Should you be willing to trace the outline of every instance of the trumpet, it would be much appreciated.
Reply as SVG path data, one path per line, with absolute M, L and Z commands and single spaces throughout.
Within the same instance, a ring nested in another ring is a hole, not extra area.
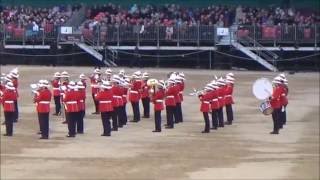
M 34 94 L 34 95 L 39 93 L 37 92 L 39 89 L 40 88 L 38 84 L 30 84 L 32 94 Z
M 199 96 L 203 94 L 204 92 L 204 90 L 198 90 L 194 88 L 193 87 L 193 92 L 189 93 L 189 95 L 194 96 Z

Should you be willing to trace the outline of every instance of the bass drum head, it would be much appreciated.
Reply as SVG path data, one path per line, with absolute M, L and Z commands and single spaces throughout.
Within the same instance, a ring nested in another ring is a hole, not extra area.
M 272 94 L 273 89 L 272 84 L 269 80 L 270 79 L 264 78 L 260 78 L 255 81 L 252 87 L 252 91 L 255 97 L 260 100 L 264 100 L 271 96 Z

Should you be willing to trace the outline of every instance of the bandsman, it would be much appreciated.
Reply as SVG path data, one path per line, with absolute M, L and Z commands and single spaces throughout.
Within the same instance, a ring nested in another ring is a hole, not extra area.
M 141 98 L 144 111 L 143 112 L 143 116 L 144 114 L 143 118 L 150 118 L 150 99 L 149 94 L 150 86 L 147 85 L 147 82 L 149 78 L 149 73 L 145 72 L 144 72 L 142 76 L 142 81 L 143 79 L 142 85 L 142 89 Z
M 183 78 L 178 75 L 176 75 L 174 79 L 175 83 L 174 88 L 175 86 L 176 91 L 175 98 L 176 106 L 174 115 L 175 119 L 175 123 L 178 123 L 183 122 L 182 108 L 181 106 L 182 98 L 183 98 L 181 93 L 180 93 L 182 88 L 182 86 L 181 88 L 183 82 L 184 78 Z
M 54 99 L 55 107 L 55 112 L 56 113 L 52 114 L 56 116 L 61 115 L 61 95 L 60 82 L 61 84 L 60 79 L 61 77 L 60 72 L 56 72 L 55 74 L 54 72 L 54 78 L 51 82 Z
M 289 90 L 288 87 L 288 82 L 285 76 L 285 74 L 280 74 L 279 76 L 281 80 L 281 84 L 280 85 L 282 89 L 283 93 L 281 95 L 280 100 L 282 108 L 281 109 L 280 117 L 282 124 L 280 127 L 281 128 L 284 126 L 282 125 L 286 125 L 286 108 L 288 104 L 288 98 L 287 98 Z
M 276 76 L 272 82 L 273 84 L 273 90 L 272 95 L 270 98 L 270 102 L 271 106 L 273 109 L 272 115 L 273 123 L 273 131 L 269 133 L 272 134 L 279 134 L 279 130 L 282 124 L 281 117 L 281 103 L 280 98 L 281 100 L 281 94 L 285 93 L 284 92 L 282 87 L 281 86 L 281 78 Z
M 140 79 L 141 73 L 139 70 L 132 75 L 131 86 L 129 92 L 129 101 L 130 101 L 132 105 L 133 115 L 134 116 L 132 121 L 130 122 L 139 122 L 140 120 L 140 116 L 139 103 L 141 96 L 142 81 Z
M 67 137 L 75 137 L 76 135 L 76 124 L 78 116 L 79 109 L 78 104 L 78 93 L 74 90 L 76 89 L 76 85 L 74 81 L 70 81 L 68 87 L 63 96 L 63 101 L 65 105 L 66 115 L 66 117 L 68 125 L 68 132 L 69 130 Z
M 121 128 L 123 127 L 124 121 L 123 114 L 121 108 L 122 105 L 123 107 L 122 93 L 123 95 L 122 90 L 120 86 L 120 77 L 117 75 L 113 75 L 111 79 L 112 84 L 113 102 L 114 115 L 112 118 L 113 123 L 112 121 L 113 126 L 112 130 L 117 131 L 119 126 L 119 128 Z
M 17 94 L 17 98 L 14 102 L 15 107 L 14 120 L 15 123 L 18 122 L 19 116 L 19 114 L 18 101 L 19 97 L 18 88 L 19 84 L 18 80 L 19 76 L 18 69 L 16 68 L 10 71 L 10 76 L 11 74 L 12 79 L 11 79 L 14 86 L 16 90 Z
M 219 104 L 218 115 L 218 121 L 219 127 L 224 127 L 224 121 L 223 112 L 223 108 L 225 104 L 224 100 L 225 92 L 225 82 L 223 78 L 219 78 L 217 81 L 217 85 L 219 86 L 218 91 L 218 100 Z
M 36 105 L 36 111 L 37 109 L 39 123 L 41 136 L 40 139 L 48 139 L 49 137 L 49 119 L 50 107 L 50 103 L 52 95 L 49 89 L 49 82 L 46 80 L 40 80 L 38 84 L 39 88 L 33 93 L 35 94 L 34 98 L 34 102 Z
M 203 91 L 198 95 L 199 98 L 201 102 L 200 110 L 203 114 L 204 119 L 205 123 L 205 127 L 202 133 L 209 133 L 210 131 L 210 126 L 209 113 L 211 108 L 210 107 L 211 93 L 210 93 L 213 89 L 211 85 L 209 84 L 207 84 Z
M 70 77 L 68 72 L 66 71 L 62 71 L 60 75 L 61 75 L 60 82 L 60 90 L 61 102 L 63 102 L 63 96 L 65 92 L 68 88 L 69 81 L 69 77 Z M 67 120 L 66 111 L 65 107 L 67 106 L 63 106 L 64 113 L 65 115 L 65 120 L 61 123 L 66 124 L 67 124 Z
M 2 135 L 7 136 L 12 136 L 13 134 L 13 123 L 15 119 L 15 108 L 14 101 L 16 101 L 18 96 L 15 88 L 12 82 L 8 81 L 6 84 L 3 91 L 1 91 L 0 101 L 3 105 L 4 116 L 5 118 L 6 133 Z
M 171 129 L 174 128 L 174 114 L 176 110 L 176 105 L 175 96 L 177 93 L 176 94 L 176 89 L 174 85 L 175 81 L 174 80 L 169 78 L 167 81 L 167 86 L 165 92 L 165 103 L 166 107 L 167 123 L 165 128 L 167 129 Z
M 165 84 L 164 81 L 160 80 L 157 85 L 157 89 L 156 90 L 153 94 L 152 97 L 152 101 L 154 105 L 154 110 L 155 126 L 155 130 L 152 132 L 161 132 L 161 111 L 164 110 L 164 105 L 163 100 L 165 96 L 165 87 L 164 89 Z
M 112 87 L 109 81 L 103 81 L 102 85 L 100 85 L 101 90 L 97 93 L 95 97 L 99 104 L 100 114 L 101 112 L 101 117 L 103 128 L 103 133 L 100 135 L 103 136 L 111 136 L 111 127 L 110 120 L 114 111 L 112 103 L 113 99 Z
M 78 135 L 79 134 L 83 134 L 84 132 L 84 122 L 85 112 L 86 106 L 85 108 L 86 91 L 85 87 L 82 82 L 81 80 L 77 82 L 76 87 L 78 95 L 78 97 L 77 101 L 79 109 L 78 116 L 76 123 L 76 127 Z
M 183 94 L 185 86 L 185 76 L 183 72 L 179 72 L 177 77 L 179 81 L 178 80 L 178 85 L 176 86 L 178 86 L 180 101 L 180 103 L 177 103 L 178 108 L 178 112 L 180 116 L 180 122 L 183 122 L 182 104 L 183 100 L 184 100 L 183 98 Z
M 93 73 L 90 78 L 91 85 L 92 97 L 94 102 L 95 108 L 95 112 L 91 113 L 94 114 L 99 114 L 98 103 L 95 99 L 95 95 L 99 90 L 99 83 L 101 83 L 101 73 L 100 69 L 95 69 Z
M 211 105 L 212 119 L 212 127 L 211 129 L 217 130 L 218 128 L 219 122 L 218 124 L 219 114 L 218 112 L 220 107 L 218 98 L 219 96 L 219 92 L 218 94 L 219 88 L 217 83 L 214 79 L 210 84 L 212 85 L 213 89 L 214 90 L 210 91 L 211 95 L 211 99 L 210 101 Z
M 225 92 L 225 103 L 226 109 L 227 123 L 225 124 L 230 125 L 231 125 L 233 121 L 233 115 L 232 104 L 234 104 L 233 97 L 232 98 L 233 93 L 234 81 L 235 80 L 234 77 L 233 73 L 229 73 L 226 75 L 226 79 Z

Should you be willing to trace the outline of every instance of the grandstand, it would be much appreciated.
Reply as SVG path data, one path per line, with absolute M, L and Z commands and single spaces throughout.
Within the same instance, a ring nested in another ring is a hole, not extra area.
M 174 0 L 167 4 L 145 0 L 132 2 L 123 0 L 103 2 L 98 0 L 92 1 L 81 0 L 73 1 L 60 0 L 52 1 L 43 1 L 31 0 L 27 1 L 15 0 L 3 0 L 1 7 L 1 15 L 0 34 L 2 63 L 32 63 L 41 59 L 41 63 L 56 64 L 91 64 L 107 66 L 127 65 L 132 59 L 143 62 L 141 66 L 181 66 L 210 68 L 233 68 L 264 69 L 275 71 L 289 68 L 297 63 L 318 69 L 320 21 L 320 11 L 314 7 L 319 7 L 319 2 L 314 0 L 300 1 L 295 0 L 283 1 L 260 1 L 244 0 L 240 4 L 233 0 L 227 1 L 216 0 L 212 1 L 204 0 L 199 3 L 195 0 Z M 28 55 L 21 58 L 22 53 Z

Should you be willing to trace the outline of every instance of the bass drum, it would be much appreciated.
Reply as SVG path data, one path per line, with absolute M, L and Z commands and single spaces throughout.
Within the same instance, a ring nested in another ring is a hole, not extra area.
M 273 108 L 271 106 L 270 101 L 264 101 L 266 102 L 262 102 L 259 107 L 260 111 L 265 115 L 269 115 L 272 114 L 273 110 Z
M 273 89 L 272 84 L 267 78 L 260 78 L 255 81 L 252 87 L 252 91 L 255 97 L 260 100 L 264 100 L 271 96 L 272 94 Z

